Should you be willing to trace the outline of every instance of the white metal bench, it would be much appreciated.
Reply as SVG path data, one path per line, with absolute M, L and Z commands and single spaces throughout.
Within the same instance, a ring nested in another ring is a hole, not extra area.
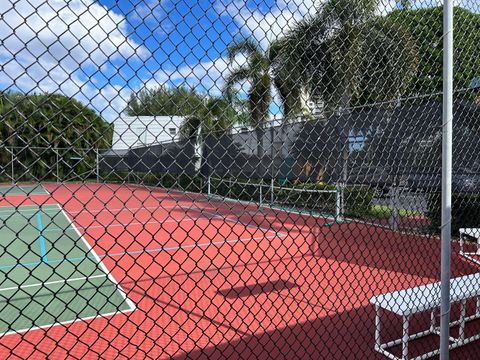
M 409 359 L 408 341 L 432 334 L 439 335 L 439 327 L 436 323 L 435 312 L 440 306 L 440 282 L 439 282 L 372 297 L 370 302 L 375 305 L 376 316 L 375 321 L 375 350 L 391 359 Z M 460 319 L 450 322 L 450 326 L 459 326 L 458 337 L 450 337 L 450 350 L 476 340 L 480 338 L 480 334 L 465 338 L 465 322 L 480 318 L 480 273 L 453 278 L 450 283 L 450 303 L 460 303 Z M 381 339 L 381 310 L 386 310 L 402 317 L 403 321 L 402 338 L 383 343 Z M 428 311 L 432 314 L 429 329 L 413 334 L 409 334 L 409 322 L 412 315 Z M 466 315 L 466 300 L 476 298 L 476 304 L 475 313 L 471 315 Z M 415 360 L 425 359 L 439 354 L 439 349 L 414 357 Z M 387 349 L 401 344 L 402 358 L 397 357 Z
M 460 255 L 466 258 L 475 263 L 480 265 L 480 259 L 473 256 L 480 256 L 480 228 L 459 228 L 460 236 Z M 465 236 L 472 237 L 476 239 L 476 251 L 472 252 L 468 252 L 464 250 Z

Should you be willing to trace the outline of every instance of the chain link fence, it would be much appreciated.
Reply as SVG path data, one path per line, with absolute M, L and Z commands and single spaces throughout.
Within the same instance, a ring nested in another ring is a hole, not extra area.
M 445 29 L 443 4 L 429 1 L 317 0 L 268 1 L 108 0 L 3 0 L 0 9 L 0 358 L 104 358 L 109 359 L 152 358 L 422 359 L 438 356 L 465 359 L 478 359 L 480 332 L 480 3 L 471 0 L 454 3 L 453 137 L 451 209 L 445 208 L 449 186 L 442 188 L 442 159 L 448 165 L 448 153 L 442 153 L 448 93 L 444 93 L 444 40 L 448 49 L 448 10 Z M 451 223 L 444 220 L 451 210 Z

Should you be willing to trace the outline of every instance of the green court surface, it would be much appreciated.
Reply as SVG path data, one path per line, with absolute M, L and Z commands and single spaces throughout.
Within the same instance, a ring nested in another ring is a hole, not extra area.
M 48 191 L 45 190 L 42 185 L 38 184 L 39 185 L 8 185 L 2 184 L 4 185 L 0 185 L 0 196 L 5 196 L 20 195 L 24 196 L 29 195 L 49 195 Z
M 134 310 L 135 306 L 111 276 L 108 271 L 59 206 L 54 204 L 40 206 L 0 207 L 0 237 L 1 241 L 0 270 L 0 334 L 25 331 L 33 328 L 50 326 L 60 323 L 65 323 Z

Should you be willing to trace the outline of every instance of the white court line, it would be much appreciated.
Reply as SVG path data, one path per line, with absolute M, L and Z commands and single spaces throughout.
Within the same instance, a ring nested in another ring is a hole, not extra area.
M 269 228 L 265 228 L 257 225 L 258 224 L 250 224 L 242 221 L 241 219 L 237 218 L 230 218 L 229 215 L 222 215 L 217 213 L 213 213 L 205 210 L 197 206 L 196 205 L 197 209 L 191 208 L 190 207 L 186 208 L 182 206 L 178 206 L 181 208 L 185 210 L 192 210 L 198 212 L 202 214 L 207 214 L 216 218 L 236 223 L 236 224 L 240 224 L 246 227 L 250 227 L 268 232 L 270 232 L 276 234 L 280 234 L 286 236 L 284 233 L 275 231 Z
M 22 190 L 25 193 L 21 194 L 9 193 L 10 192 L 0 194 L 0 197 L 21 196 L 25 197 L 28 196 L 35 196 L 39 195 L 43 196 L 50 195 L 52 194 L 41 184 L 37 184 L 39 185 L 25 185 L 23 186 L 28 186 L 33 188 L 29 191 L 26 191 L 22 189 L 22 185 L 15 185 L 8 188 L 11 189 L 18 188 Z M 43 193 L 33 193 L 31 192 L 38 190 L 36 189 L 40 189 L 45 192 Z M 0 188 L 2 187 L 4 186 L 0 186 Z
M 113 211 L 138 210 L 146 209 L 147 210 L 151 210 L 156 209 L 160 210 L 167 209 L 174 209 L 180 206 L 165 206 L 159 205 L 157 206 L 151 206 L 145 207 L 147 206 L 137 207 L 129 207 L 125 206 L 121 208 L 115 208 L 111 209 L 107 208 L 97 209 L 85 209 L 77 211 L 67 211 L 71 215 L 75 215 L 80 214 L 86 212 L 89 214 L 95 214 L 100 213 L 104 211 L 112 212 Z M 0 206 L 0 213 L 8 211 L 6 210 L 1 210 L 1 208 L 8 208 L 6 207 L 12 208 L 15 212 L 19 212 L 24 213 L 18 208 L 22 207 L 33 206 L 40 208 L 47 205 L 57 206 L 59 204 L 45 204 L 43 205 L 21 205 L 17 207 L 11 205 L 7 206 Z M 44 208 L 45 212 L 54 210 L 52 209 L 49 210 Z M 56 208 L 55 211 L 59 211 Z M 6 213 L 11 213 L 11 211 L 10 211 Z M 31 214 L 36 214 L 36 212 L 35 212 Z M 116 213 L 112 215 L 117 215 Z M 30 210 L 25 210 L 28 211 Z
M 96 319 L 97 318 L 105 318 L 120 314 L 125 314 L 136 310 L 136 306 L 134 302 L 126 296 L 126 294 L 123 289 L 116 280 L 110 273 L 99 257 L 84 238 L 64 211 L 59 204 L 49 204 L 57 207 L 57 208 L 65 217 L 70 223 L 70 225 L 76 233 L 85 244 L 102 269 L 105 274 L 98 275 L 94 275 L 88 278 L 101 277 L 106 277 L 111 281 L 122 296 L 129 307 L 129 309 L 116 311 L 104 314 L 100 313 L 96 315 L 59 322 L 38 326 L 33 326 L 28 328 L 8 331 L 9 332 L 0 333 L 0 337 L 9 335 L 25 333 L 31 331 L 42 329 L 47 329 L 58 326 L 63 326 L 77 322 L 84 322 Z M 68 282 L 69 279 L 58 281 L 59 282 Z M 75 279 L 70 279 L 70 281 L 77 281 L 76 277 Z M 29 287 L 29 284 L 24 286 Z M 81 279 L 86 279 L 85 277 Z M 78 281 L 80 281 L 79 277 Z
M 167 223 L 178 223 L 186 221 L 193 221 L 200 220 L 206 218 L 186 218 L 184 219 L 178 219 L 180 220 L 171 219 L 163 221 L 159 220 L 144 222 L 132 222 L 124 223 L 106 224 L 102 225 L 84 226 L 77 226 L 78 229 L 84 229 L 86 230 L 91 229 L 102 228 L 107 229 L 113 227 L 121 227 L 125 228 L 129 226 L 144 225 L 153 224 L 157 224 L 161 225 Z M 43 232 L 58 231 L 63 231 L 68 230 L 58 227 L 50 227 L 48 224 Z
M 180 209 L 184 211 L 190 210 L 202 214 L 207 214 L 215 218 L 237 223 L 247 227 L 249 227 L 273 233 L 278 233 L 268 228 L 264 228 L 255 224 L 251 224 L 244 222 L 239 217 L 232 218 L 231 215 L 223 215 L 218 213 L 214 213 L 204 210 L 195 203 L 192 203 L 194 207 L 190 206 L 184 206 L 179 204 L 167 206 L 159 205 L 160 206 L 138 207 L 126 207 L 110 209 L 109 208 L 95 209 L 85 209 L 77 211 L 67 211 L 71 215 L 77 215 L 85 212 L 88 214 L 100 213 L 106 211 L 110 213 L 114 211 L 120 211 L 118 212 L 129 210 L 127 213 L 130 213 L 130 210 L 143 210 L 141 209 L 152 210 L 150 209 L 167 210 Z M 252 212 L 247 210 L 243 212 L 252 215 L 262 215 L 258 212 Z M 36 213 L 29 214 L 16 210 L 24 215 L 35 215 Z M 193 218 L 186 217 L 180 220 L 187 221 Z M 54 205 L 58 206 L 58 204 L 45 204 L 48 205 Z M 196 218 L 192 220 L 199 220 L 202 218 Z M 44 209 L 44 212 L 48 212 L 48 209 Z M 115 213 L 112 215 L 119 215 L 119 213 Z M 29 206 L 37 206 L 35 205 L 26 205 Z M 172 215 L 169 211 L 168 215 Z M 0 210 L 1 215 L 2 210 Z
M 124 314 L 134 311 L 129 309 L 127 310 L 121 310 L 113 312 L 102 314 L 95 315 L 71 320 L 68 320 L 40 326 L 31 326 L 33 327 L 17 330 L 12 330 L 4 333 L 0 333 L 0 337 L 16 334 L 20 334 L 25 333 L 31 331 L 42 329 L 48 329 L 53 327 L 62 326 L 82 321 L 85 322 L 99 318 L 106 318 L 111 317 L 118 314 Z
M 263 205 L 257 202 L 241 200 L 225 197 L 220 197 L 220 199 L 215 201 L 222 201 L 230 203 L 238 203 L 246 205 L 253 205 L 259 208 L 264 209 L 268 209 L 273 211 L 282 212 L 289 214 L 296 214 L 304 216 L 309 216 L 315 218 L 335 220 L 336 218 L 333 216 L 326 216 L 321 214 L 315 213 L 311 213 L 293 210 L 294 209 L 285 209 L 267 205 Z M 246 212 L 251 212 L 250 210 L 246 210 Z
M 28 284 L 10 287 L 2 288 L 0 288 L 0 292 L 15 290 L 30 288 L 37 287 L 43 287 L 47 285 L 59 284 L 61 283 L 65 284 L 67 283 L 79 281 L 83 281 L 97 278 L 105 277 L 108 275 L 106 274 L 100 274 L 102 275 L 97 275 L 91 276 L 66 279 L 51 281 L 40 283 Z
M 94 250 L 86 240 L 66 213 L 61 206 L 57 204 L 59 209 L 67 219 L 70 223 L 70 224 L 77 234 L 87 247 L 87 248 L 91 253 L 97 261 L 99 265 L 107 276 L 111 282 L 115 284 L 118 290 L 124 298 L 130 308 L 130 312 L 136 309 L 136 306 L 133 301 L 130 300 L 121 286 L 113 276 L 97 254 Z
M 139 250 L 134 250 L 117 253 L 109 253 L 98 255 L 102 258 L 111 257 L 118 257 L 128 255 L 133 255 L 153 253 L 158 253 L 167 251 L 175 251 L 179 250 L 197 248 L 208 247 L 214 245 L 219 245 L 237 243 L 245 243 L 245 242 L 269 239 L 280 238 L 284 235 L 271 235 L 269 236 L 263 236 L 244 238 L 225 240 L 214 241 L 205 243 L 197 243 L 182 245 L 168 247 L 166 246 L 164 247 L 151 249 L 147 248 Z
M 23 215 L 35 215 L 41 210 L 44 212 L 53 211 L 58 212 L 58 209 L 56 208 L 57 204 L 45 204 L 39 205 L 35 204 L 31 205 L 22 205 L 24 204 L 16 206 L 14 205 L 10 205 L 0 206 L 0 214 L 14 215 L 19 213 Z M 36 207 L 36 211 L 28 209 L 24 210 L 20 209 L 25 207 Z M 47 209 L 44 209 L 45 206 L 51 206 L 55 207 L 55 209 L 51 208 Z

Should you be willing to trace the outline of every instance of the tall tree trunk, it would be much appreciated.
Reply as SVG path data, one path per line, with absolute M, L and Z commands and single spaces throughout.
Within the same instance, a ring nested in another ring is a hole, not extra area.
M 264 131 L 263 127 L 259 126 L 257 126 L 255 130 L 256 134 L 257 144 L 257 155 L 261 160 L 263 156 L 263 137 Z
M 342 182 L 346 185 L 348 178 L 348 165 L 350 149 L 349 150 L 350 141 L 349 143 L 350 131 L 350 125 L 348 121 L 343 121 L 342 133 L 344 137 L 343 153 L 342 155 L 343 161 L 342 178 Z M 341 115 L 345 117 L 345 120 L 347 120 L 348 115 L 350 111 L 349 109 L 350 101 L 348 96 L 345 92 L 340 99 L 340 107 Z

